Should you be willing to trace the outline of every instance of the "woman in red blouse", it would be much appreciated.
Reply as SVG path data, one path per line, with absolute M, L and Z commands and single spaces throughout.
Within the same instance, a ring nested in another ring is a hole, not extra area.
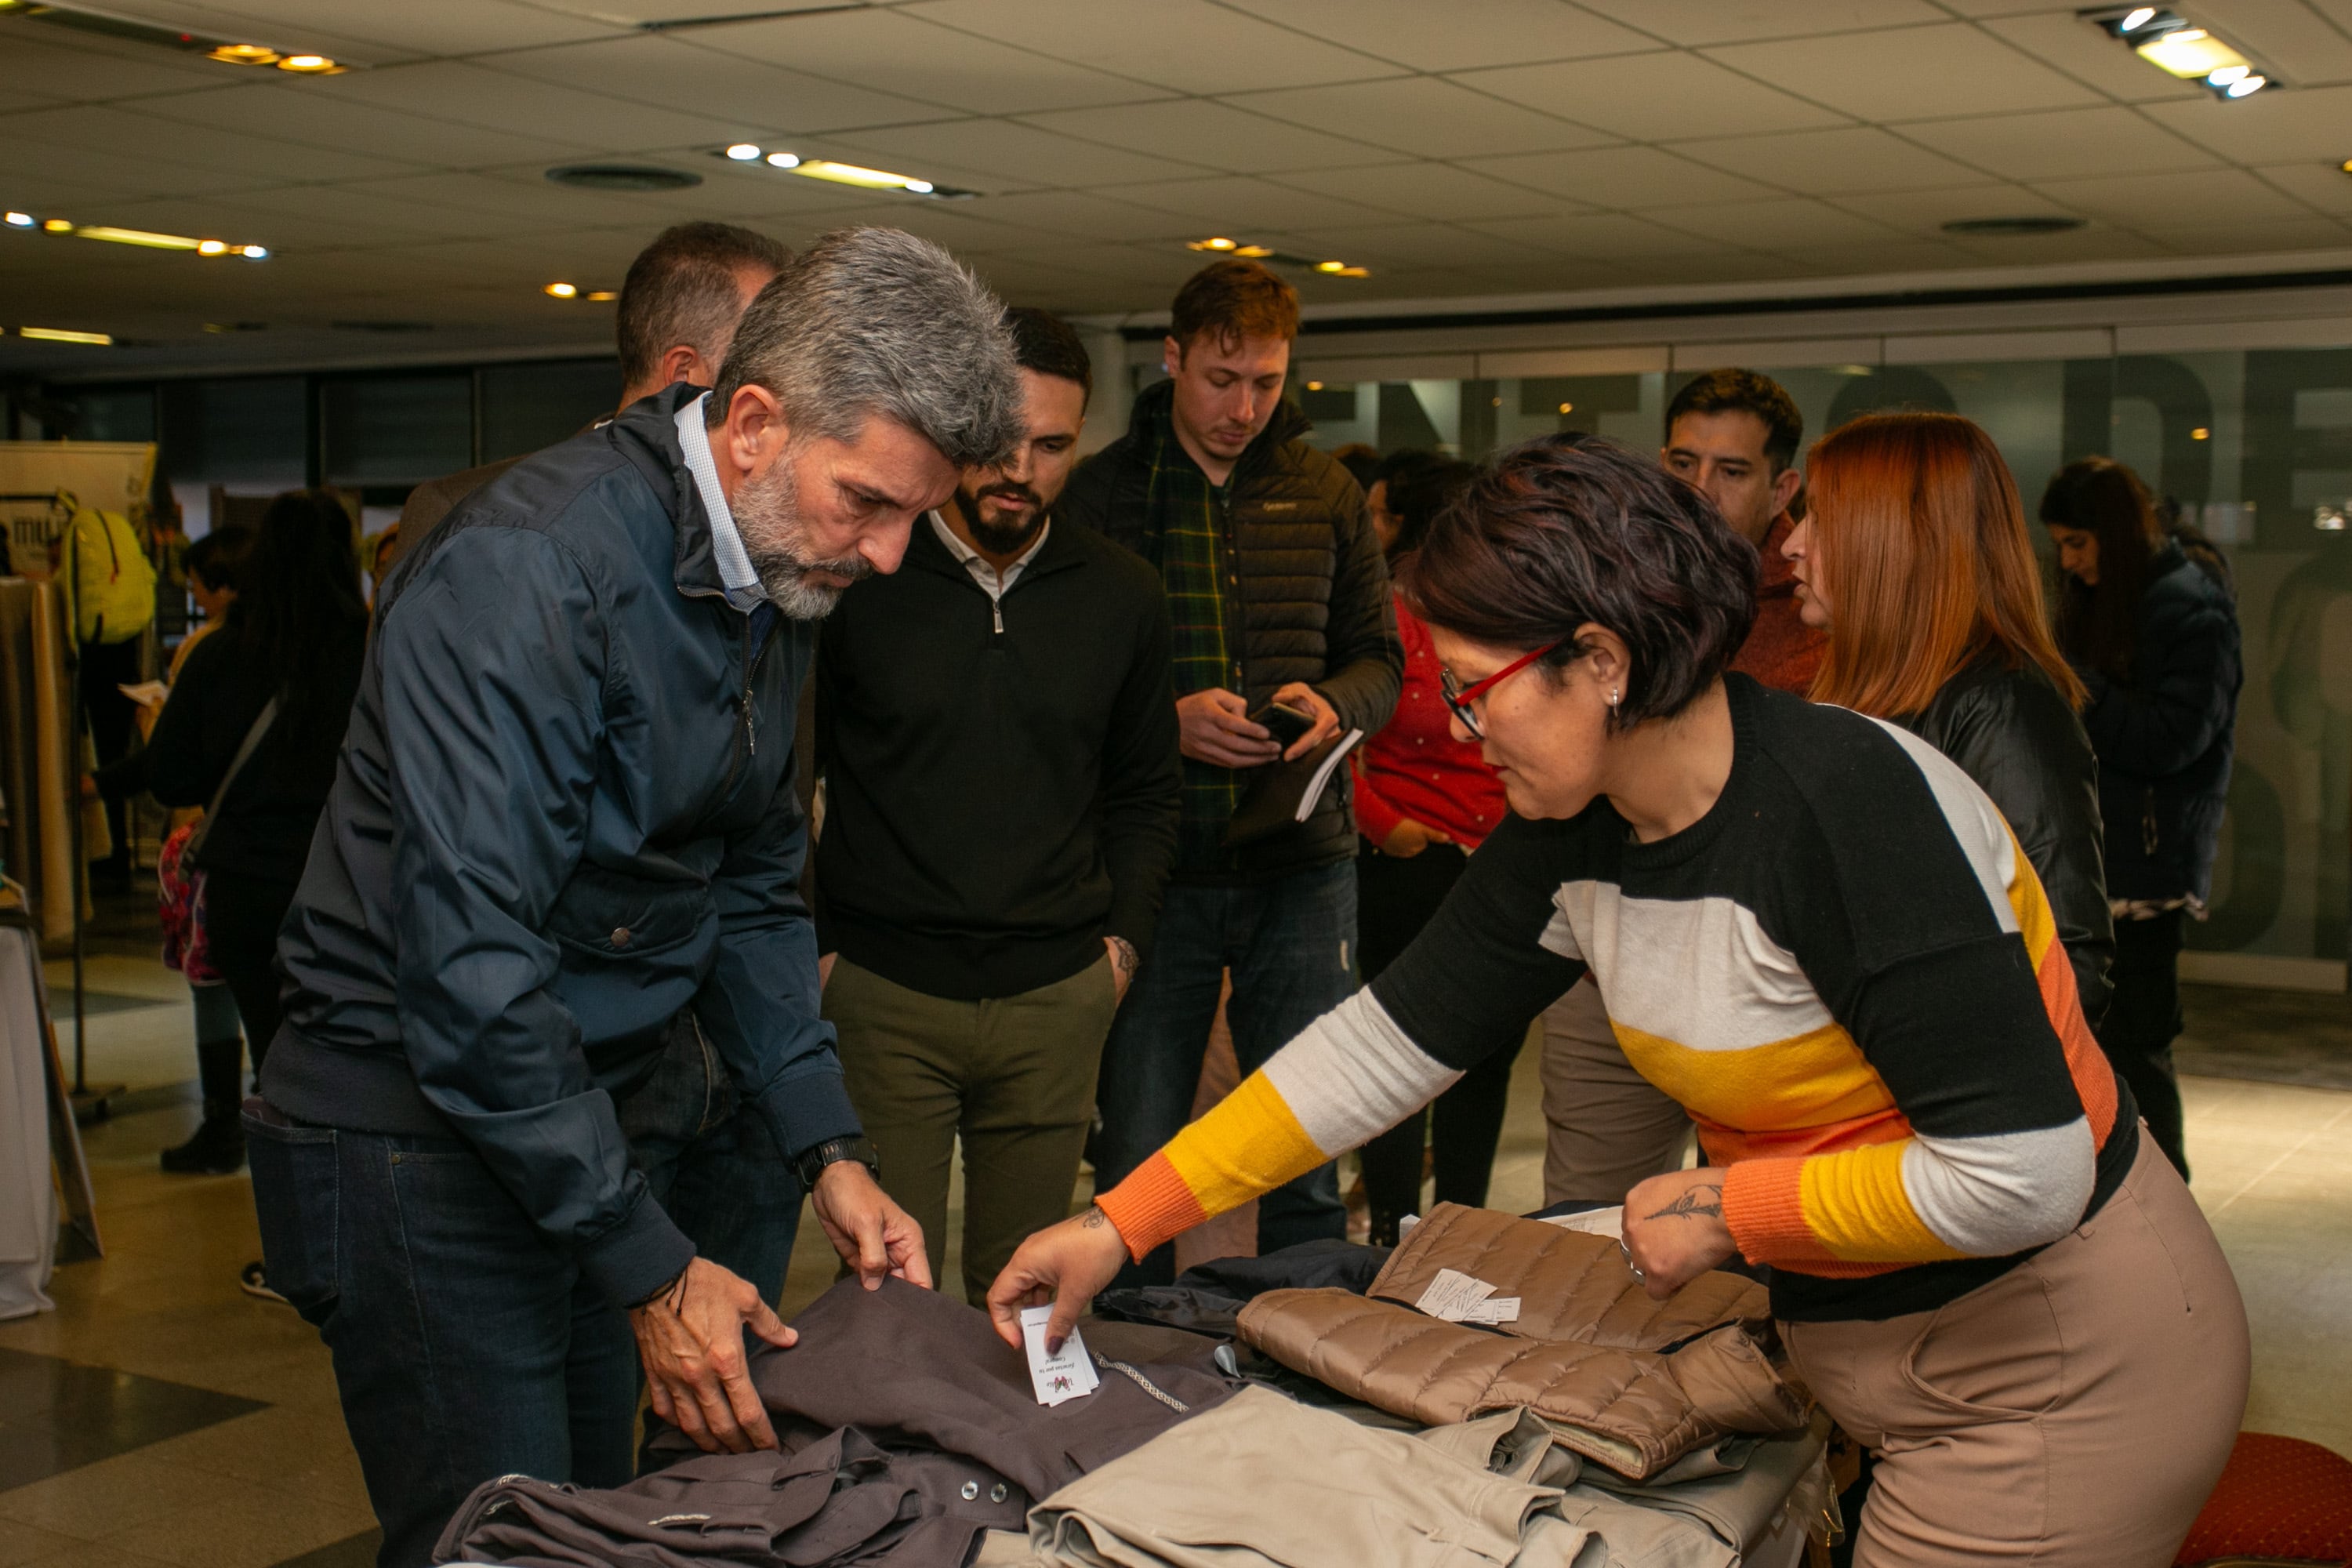
M 1359 946 L 1362 978 L 1370 983 L 1417 935 L 1461 874 L 1467 858 L 1506 814 L 1504 790 L 1473 742 L 1456 742 L 1439 689 L 1440 669 L 1427 629 L 1399 600 L 1395 610 L 1405 659 L 1402 694 L 1391 721 L 1358 751 L 1355 795 L 1359 832 Z M 1517 1041 L 1486 1058 L 1431 1108 L 1363 1146 L 1360 1155 L 1375 1245 L 1394 1245 L 1401 1216 L 1419 1211 L 1425 1135 L 1434 1145 L 1435 1201 L 1482 1206 L 1500 1133 Z M 1368 495 L 1369 510 L 1392 566 L 1416 546 L 1433 517 L 1475 472 L 1472 466 L 1425 452 L 1391 457 Z

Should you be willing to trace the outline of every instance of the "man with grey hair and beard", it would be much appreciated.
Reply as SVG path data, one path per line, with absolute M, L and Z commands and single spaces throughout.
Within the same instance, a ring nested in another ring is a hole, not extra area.
M 745 1330 L 781 1348 L 793 1340 L 756 1289 L 698 1251 L 647 1189 L 615 1110 L 651 1076 L 672 1021 L 684 1013 L 805 1188 L 835 1249 L 871 1289 L 889 1274 L 929 1285 L 920 1229 L 881 1192 L 820 1010 L 815 944 L 797 884 L 806 830 L 793 791 L 793 710 L 821 617 L 852 581 L 898 567 L 915 518 L 947 500 L 961 468 L 1003 460 L 1022 435 L 1022 392 L 1001 302 L 937 246 L 873 227 L 829 235 L 782 270 L 748 308 L 714 394 L 681 384 L 516 467 L 466 500 L 387 583 L 333 790 L 281 941 L 287 1016 L 245 1120 L 269 1281 L 327 1340 L 349 1428 L 383 1531 L 383 1565 L 425 1564 L 443 1523 L 476 1484 L 508 1472 L 607 1488 L 628 1479 L 639 1365 L 656 1412 L 714 1452 L 776 1443 L 746 1369 Z

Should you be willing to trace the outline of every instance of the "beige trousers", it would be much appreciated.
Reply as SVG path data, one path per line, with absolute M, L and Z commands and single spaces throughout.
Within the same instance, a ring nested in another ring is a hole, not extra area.
M 1587 977 L 1545 1011 L 1540 1078 L 1548 1132 L 1544 1177 L 1547 1205 L 1577 1199 L 1617 1204 L 1632 1187 L 1649 1176 L 1682 1168 L 1692 1124 L 1682 1107 L 1637 1073 L 1614 1037 L 1596 985 Z
M 2247 1322 L 2233 1276 L 2197 1203 L 2143 1128 L 2139 1155 L 2126 1181 L 2097 1216 L 2006 1274 L 1937 1310 L 1875 1322 L 1783 1323 L 1780 1330 L 1800 1373 L 1832 1417 L 1880 1457 L 1858 1531 L 1855 1568 L 1912 1568 L 1963 1563 L 2028 1562 L 2039 1568 L 2166 1568 L 2228 1459 L 2243 1413 L 2251 1369 Z

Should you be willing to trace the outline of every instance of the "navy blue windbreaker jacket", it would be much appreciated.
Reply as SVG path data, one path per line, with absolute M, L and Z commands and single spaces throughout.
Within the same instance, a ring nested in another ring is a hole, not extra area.
M 526 459 L 468 498 L 398 568 L 383 589 L 351 727 L 279 952 L 289 979 L 286 1025 L 266 1058 L 264 1097 L 296 1120 L 344 1129 L 462 1137 L 554 1245 L 616 1303 L 639 1301 L 684 1268 L 694 1250 L 632 1168 L 613 1103 L 657 1065 L 666 1021 L 690 1005 L 742 1095 L 788 1155 L 858 1130 L 820 1005 L 814 931 L 798 888 L 806 827 L 793 791 L 794 706 L 814 647 L 814 626 L 728 606 L 712 554 L 709 520 L 679 451 L 673 416 L 698 389 L 673 386 L 607 424 Z

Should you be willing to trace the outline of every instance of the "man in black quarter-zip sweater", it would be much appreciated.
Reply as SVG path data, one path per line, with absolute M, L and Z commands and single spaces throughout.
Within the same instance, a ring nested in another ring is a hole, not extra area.
M 916 526 L 901 573 L 856 584 L 824 625 L 815 667 L 817 747 L 827 798 L 815 868 L 825 1016 L 835 1026 L 849 1095 L 877 1152 L 884 1188 L 923 1225 L 935 1278 L 940 1276 L 952 1147 L 962 1137 L 966 1172 L 963 1277 L 975 1302 L 1027 1233 L 1066 1217 L 1089 1122 L 1103 1041 L 1149 941 L 1175 850 L 1181 780 L 1166 602 L 1156 573 L 1091 529 L 1054 525 L 1048 513 L 1074 464 L 1091 377 L 1086 351 L 1069 326 L 1040 311 L 1008 311 L 1024 391 L 1024 440 L 1010 465 L 966 470 L 952 500 Z

